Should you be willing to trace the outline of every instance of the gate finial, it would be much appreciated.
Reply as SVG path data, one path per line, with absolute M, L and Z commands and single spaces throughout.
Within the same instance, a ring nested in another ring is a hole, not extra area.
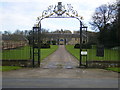
M 58 2 L 58 6 L 56 7 L 58 7 L 58 11 L 61 11 L 62 9 L 62 2 Z

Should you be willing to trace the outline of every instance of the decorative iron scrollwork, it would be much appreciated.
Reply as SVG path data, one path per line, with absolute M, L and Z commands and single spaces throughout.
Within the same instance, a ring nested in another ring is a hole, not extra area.
M 72 9 L 74 8 L 70 5 L 72 4 L 67 4 L 67 9 L 63 4 L 62 6 L 62 2 L 58 2 L 58 3 L 57 7 L 56 4 L 54 8 L 53 5 L 49 6 L 47 10 L 45 10 L 42 12 L 42 16 L 38 17 L 37 20 L 38 21 L 41 19 L 51 17 L 76 17 L 80 19 L 84 19 L 80 16 L 79 16 L 77 11 Z

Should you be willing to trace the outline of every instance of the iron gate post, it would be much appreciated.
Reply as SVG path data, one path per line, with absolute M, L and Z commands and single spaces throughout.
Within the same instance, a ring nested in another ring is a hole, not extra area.
M 39 26 L 38 33 L 38 65 L 40 68 L 40 54 L 41 52 L 40 51 L 41 47 L 41 20 L 39 24 L 40 24 Z
M 81 53 L 82 49 L 82 23 L 79 19 L 80 23 L 80 56 L 79 67 L 82 65 L 82 57 Z
M 33 28 L 33 33 L 32 34 L 33 38 L 32 39 L 33 49 L 32 54 L 33 52 L 32 59 L 32 65 L 34 69 L 34 26 Z
M 32 64 L 34 68 L 35 66 L 35 56 L 39 56 L 37 57 L 38 61 L 38 67 L 40 64 L 40 31 L 38 26 L 34 26 L 36 27 L 33 27 L 33 36 L 32 34 L 33 38 L 32 37 L 33 41 L 32 39 L 33 48 L 33 52 L 32 59 Z M 36 53 L 36 51 L 37 51 L 37 52 Z
M 87 58 L 88 54 L 87 53 L 86 60 L 86 69 L 88 67 L 88 63 Z M 87 37 L 86 38 L 86 44 L 88 41 L 88 37 Z M 86 36 L 87 36 L 87 28 L 86 26 Z M 87 48 L 87 44 L 86 47 L 86 51 L 88 52 Z

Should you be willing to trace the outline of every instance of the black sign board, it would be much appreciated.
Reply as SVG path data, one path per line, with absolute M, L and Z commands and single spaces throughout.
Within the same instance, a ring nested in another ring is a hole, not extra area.
M 97 45 L 96 56 L 103 57 L 104 57 L 104 46 L 102 45 L 98 46 Z

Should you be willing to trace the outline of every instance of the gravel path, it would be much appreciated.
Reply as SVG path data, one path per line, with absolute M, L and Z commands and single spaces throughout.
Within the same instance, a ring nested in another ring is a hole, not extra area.
M 65 68 L 69 69 L 78 67 L 78 60 L 72 56 L 71 57 L 70 53 L 67 52 L 64 45 L 60 45 L 57 51 L 55 52 L 44 60 L 43 61 L 41 64 L 41 67 L 44 68 Z

